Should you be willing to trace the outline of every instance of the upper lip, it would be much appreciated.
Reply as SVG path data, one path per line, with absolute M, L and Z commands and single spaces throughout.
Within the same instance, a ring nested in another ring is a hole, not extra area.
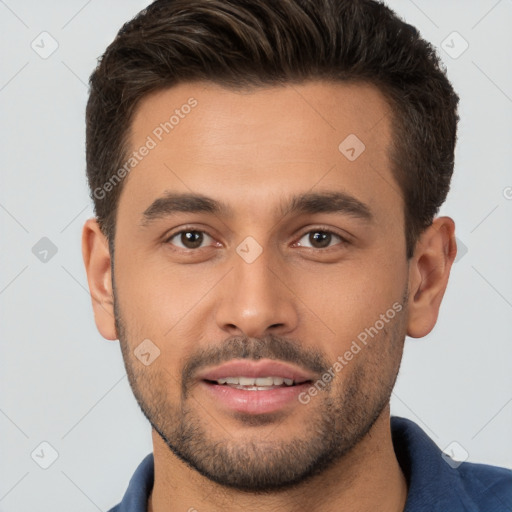
M 233 360 L 199 374 L 198 378 L 202 380 L 216 380 L 228 377 L 236 377 L 241 376 L 257 378 L 258 377 L 267 377 L 271 376 L 291 379 L 296 383 L 300 383 L 313 380 L 314 376 L 295 366 L 290 364 L 268 359 L 258 360 L 259 361 L 239 360 Z

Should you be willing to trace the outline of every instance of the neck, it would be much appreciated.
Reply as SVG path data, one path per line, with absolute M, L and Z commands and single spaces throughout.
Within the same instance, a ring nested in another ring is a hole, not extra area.
M 347 454 L 328 470 L 293 489 L 263 494 L 254 494 L 225 488 L 207 479 L 175 457 L 157 433 L 153 431 L 155 474 L 153 490 L 148 502 L 148 512 L 163 512 L 169 510 L 221 510 L 228 512 L 243 510 L 278 510 L 284 512 L 335 512 L 368 512 L 376 510 L 383 512 L 403 512 L 407 496 L 407 484 L 394 452 L 391 435 L 389 409 L 388 405 L 366 436 Z

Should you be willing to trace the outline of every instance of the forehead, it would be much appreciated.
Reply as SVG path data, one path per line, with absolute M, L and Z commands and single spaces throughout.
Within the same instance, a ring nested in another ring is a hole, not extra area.
M 370 84 L 314 82 L 256 89 L 249 91 L 235 91 L 210 83 L 197 82 L 182 84 L 150 94 L 138 104 L 130 129 L 131 150 L 139 154 L 129 167 L 119 206 L 128 200 L 131 211 L 141 214 L 153 200 L 165 191 L 192 192 L 215 197 L 221 202 L 264 215 L 266 208 L 274 208 L 273 200 L 281 202 L 283 196 L 292 196 L 316 189 L 343 191 L 366 203 L 376 203 L 376 208 L 386 209 L 386 201 L 402 201 L 390 167 L 388 153 L 391 140 L 391 109 L 380 91 Z

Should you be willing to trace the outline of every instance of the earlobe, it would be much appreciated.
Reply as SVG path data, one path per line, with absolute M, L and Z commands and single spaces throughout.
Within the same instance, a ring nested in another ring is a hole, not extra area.
M 440 305 L 446 289 L 451 268 L 456 255 L 455 228 L 454 221 L 448 217 L 439 217 L 422 233 L 416 245 L 415 251 L 409 269 L 409 297 L 408 336 L 415 338 L 426 336 L 435 326 L 438 316 Z
M 103 337 L 109 340 L 117 340 L 117 335 L 115 327 L 113 301 L 113 297 L 110 254 L 107 240 L 101 231 L 98 223 L 95 217 L 87 220 L 83 227 L 82 236 L 82 253 L 90 291 L 96 326 Z

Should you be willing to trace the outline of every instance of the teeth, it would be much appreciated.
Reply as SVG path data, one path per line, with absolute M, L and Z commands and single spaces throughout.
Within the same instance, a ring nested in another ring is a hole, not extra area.
M 274 384 L 274 382 L 273 377 L 261 377 L 255 379 L 255 385 L 258 386 L 273 386 Z M 242 384 L 242 380 L 240 383 Z
M 294 383 L 293 379 L 286 378 L 274 376 L 253 378 L 254 377 L 247 377 L 242 376 L 238 377 L 228 377 L 215 380 L 219 384 L 225 384 L 239 386 L 256 386 L 256 388 L 262 388 L 274 386 L 282 386 L 284 382 L 284 384 L 290 387 Z

